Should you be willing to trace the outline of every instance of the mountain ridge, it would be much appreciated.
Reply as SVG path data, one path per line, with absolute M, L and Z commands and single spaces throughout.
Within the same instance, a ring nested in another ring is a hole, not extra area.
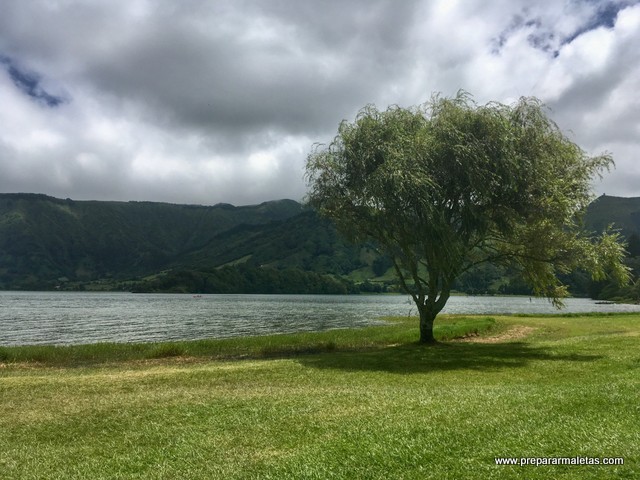
M 105 277 L 120 277 L 145 274 L 167 267 L 175 257 L 187 251 L 201 247 L 217 234 L 240 224 L 263 224 L 288 218 L 302 212 L 304 206 L 292 200 L 281 200 L 249 206 L 209 206 L 172 204 L 156 202 L 81 201 L 65 200 L 40 194 L 0 194 L 0 286 L 11 289 L 16 283 L 34 287 L 43 282 L 54 282 L 61 277 L 85 282 Z
M 106 279 L 114 281 L 142 278 L 173 270 L 209 270 L 241 265 L 253 268 L 292 269 L 360 281 L 384 278 L 390 266 L 386 260 L 375 253 L 371 245 L 353 245 L 344 240 L 336 231 L 332 224 L 301 203 L 289 199 L 275 200 L 253 205 L 235 206 L 224 202 L 212 206 L 143 201 L 109 201 L 61 199 L 42 194 L 22 193 L 0 193 L 0 289 L 50 289 L 66 283 L 88 283 Z M 640 197 L 632 198 L 603 195 L 594 200 L 586 211 L 585 224 L 588 231 L 601 231 L 612 223 L 627 238 L 640 233 Z

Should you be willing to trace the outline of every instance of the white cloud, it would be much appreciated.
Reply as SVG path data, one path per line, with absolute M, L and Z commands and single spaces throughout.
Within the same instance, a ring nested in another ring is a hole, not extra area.
M 30 191 L 80 199 L 128 199 L 199 203 L 252 203 L 283 197 L 300 198 L 304 195 L 303 164 L 314 142 L 329 142 L 343 117 L 350 119 L 366 103 L 411 105 L 427 101 L 433 91 L 451 95 L 462 87 L 482 102 L 493 100 L 510 102 L 522 95 L 537 95 L 552 108 L 555 120 L 590 152 L 612 151 L 618 167 L 598 188 L 610 194 L 640 196 L 640 172 L 635 162 L 640 150 L 640 111 L 636 93 L 640 87 L 640 6 L 637 2 L 481 0 L 323 2 L 322 9 L 315 2 L 203 1 L 181 2 L 137 0 L 95 2 L 34 0 L 3 5 L 0 34 L 0 191 Z M 41 93 L 65 100 L 54 108 L 28 94 L 27 86 L 18 89 L 15 76 L 22 71 Z

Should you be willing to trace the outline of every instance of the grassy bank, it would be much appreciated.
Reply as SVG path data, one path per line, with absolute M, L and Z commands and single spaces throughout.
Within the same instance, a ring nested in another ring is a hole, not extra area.
M 640 388 L 639 315 L 563 317 L 497 317 L 493 320 L 448 318 L 440 322 L 441 339 L 476 330 L 484 334 L 427 348 L 416 345 L 416 321 L 397 320 L 386 326 L 298 335 L 168 344 L 55 348 L 47 347 L 2 348 L 0 383 L 0 478 L 195 478 L 436 478 L 440 479 L 489 478 L 637 478 L 640 474 L 640 440 L 638 394 Z M 500 457 L 624 457 L 623 466 L 497 466 L 493 458 Z
M 65 346 L 42 346 L 0 347 L 0 363 L 10 364 L 19 363 L 34 363 L 44 366 L 77 366 L 179 357 L 218 359 L 267 358 L 341 350 L 359 350 L 384 346 L 390 343 L 409 343 L 417 339 L 417 318 L 393 318 L 389 317 L 386 325 L 368 328 L 366 333 L 359 329 L 332 330 L 321 332 L 206 340 L 145 343 L 105 343 Z M 444 316 L 435 329 L 436 338 L 445 341 L 460 337 L 491 332 L 497 328 L 495 319 L 487 317 Z

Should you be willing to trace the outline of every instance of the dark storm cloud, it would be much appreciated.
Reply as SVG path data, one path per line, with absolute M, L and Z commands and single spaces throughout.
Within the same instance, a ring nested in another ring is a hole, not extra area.
M 391 2 L 367 2 L 366 13 L 351 15 L 343 2 L 323 4 L 322 9 L 305 4 L 285 5 L 276 1 L 274 11 L 266 11 L 262 5 L 245 2 L 240 16 L 239 12 L 216 11 L 204 22 L 187 14 L 178 17 L 165 11 L 157 11 L 121 39 L 119 48 L 113 48 L 87 65 L 86 77 L 102 90 L 143 103 L 154 112 L 161 112 L 168 121 L 181 126 L 244 134 L 266 128 L 296 132 L 327 128 L 335 123 L 336 111 L 348 111 L 368 100 L 370 94 L 398 73 L 401 50 L 405 42 L 402 26 L 410 23 L 410 3 L 397 7 Z

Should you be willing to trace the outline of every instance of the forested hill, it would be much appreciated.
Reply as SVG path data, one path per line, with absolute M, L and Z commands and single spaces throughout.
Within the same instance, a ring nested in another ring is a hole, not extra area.
M 0 194 L 0 289 L 32 289 L 75 288 L 98 281 L 108 285 L 135 286 L 144 290 L 278 292 L 344 291 L 367 279 L 377 280 L 377 286 L 392 282 L 389 261 L 375 254 L 369 246 L 354 246 L 344 241 L 331 225 L 297 202 L 290 200 L 266 202 L 259 205 L 236 207 L 226 204 L 211 206 L 181 205 L 147 202 L 116 202 L 63 200 L 36 194 Z M 600 231 L 611 223 L 633 242 L 637 241 L 640 230 L 640 198 L 601 196 L 589 207 L 585 226 L 592 231 Z M 478 275 L 463 279 L 460 288 L 486 290 L 490 284 L 494 290 L 507 288 L 503 273 L 487 270 Z M 348 279 L 341 284 L 331 279 Z
M 624 236 L 628 238 L 633 234 L 640 235 L 640 197 L 634 197 L 630 198 L 602 195 L 592 202 L 587 211 L 585 222 L 589 230 L 597 232 L 603 231 L 608 225 L 613 224 L 614 229 L 619 229 Z
M 235 207 L 227 204 L 211 206 L 180 205 L 146 202 L 118 202 L 62 200 L 38 194 L 0 194 L 0 288 L 45 288 L 65 279 L 72 281 L 87 281 L 108 277 L 122 277 L 142 275 L 167 268 L 183 254 L 201 249 L 218 235 L 240 225 L 249 226 L 281 221 L 299 214 L 304 210 L 301 204 L 291 200 L 274 201 L 252 206 Z

